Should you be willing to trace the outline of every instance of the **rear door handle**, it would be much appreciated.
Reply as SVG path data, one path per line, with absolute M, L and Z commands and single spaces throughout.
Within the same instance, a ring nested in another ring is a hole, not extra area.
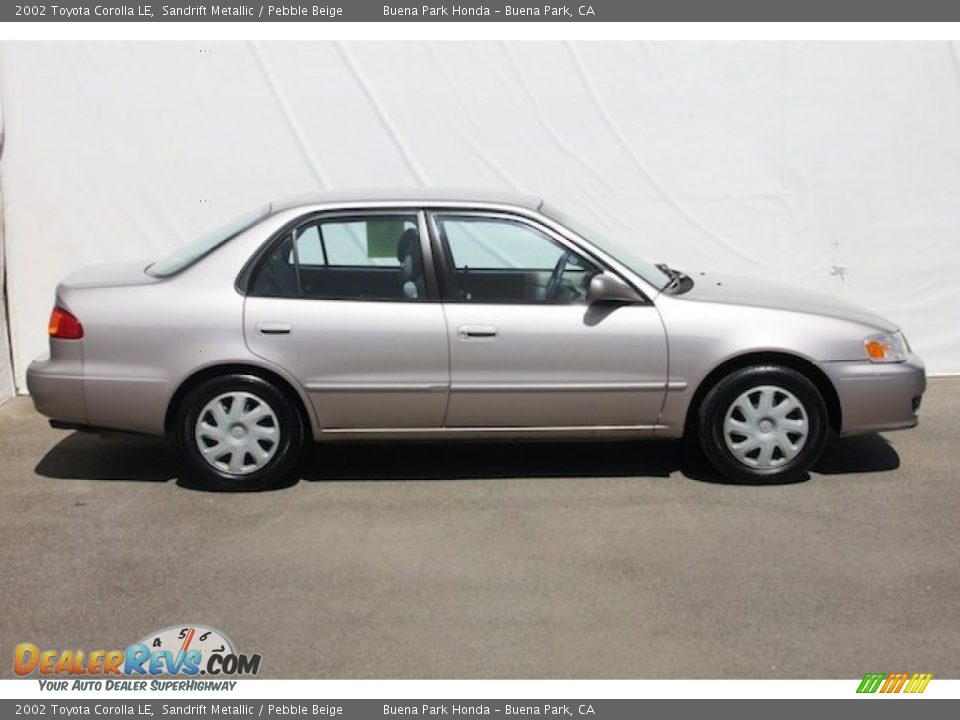
M 458 328 L 458 336 L 462 339 L 491 339 L 497 336 L 498 330 L 495 326 L 487 325 L 465 325 Z
M 256 324 L 256 328 L 257 332 L 262 335 L 275 335 L 290 334 L 292 330 L 292 325 L 288 323 L 276 322 L 264 322 Z

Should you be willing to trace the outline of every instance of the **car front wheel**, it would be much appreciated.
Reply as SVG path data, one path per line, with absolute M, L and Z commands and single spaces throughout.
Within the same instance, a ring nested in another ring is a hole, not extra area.
M 804 375 L 790 368 L 777 365 L 757 365 L 740 369 L 721 379 L 705 396 L 698 413 L 698 437 L 702 450 L 715 469 L 728 480 L 747 483 L 777 483 L 798 480 L 815 463 L 825 446 L 828 422 L 825 403 L 816 386 Z
M 183 403 L 178 422 L 178 443 L 191 475 L 219 490 L 244 491 L 262 489 L 288 478 L 297 462 L 303 441 L 303 424 L 297 408 L 286 395 L 268 381 L 252 375 L 228 375 L 206 381 L 189 392 Z

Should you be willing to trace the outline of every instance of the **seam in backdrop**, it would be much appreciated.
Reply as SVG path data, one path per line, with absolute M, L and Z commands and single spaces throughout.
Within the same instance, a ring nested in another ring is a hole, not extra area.
M 0 183 L 0 404 L 11 397 L 15 391 L 13 371 L 13 356 L 11 350 L 11 339 L 9 333 L 9 300 L 6 289 L 5 238 L 5 218 L 2 181 Z M 2 163 L 4 143 L 4 119 L 2 98 L 0 98 L 0 163 Z

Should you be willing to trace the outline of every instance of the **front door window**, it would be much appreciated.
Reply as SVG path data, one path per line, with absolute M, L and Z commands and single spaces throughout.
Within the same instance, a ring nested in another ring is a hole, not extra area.
M 597 266 L 559 243 L 544 232 L 519 220 L 502 218 L 451 214 L 437 216 L 437 229 L 447 257 L 447 287 L 446 299 L 461 302 L 506 304 L 586 304 L 590 279 L 600 271 Z

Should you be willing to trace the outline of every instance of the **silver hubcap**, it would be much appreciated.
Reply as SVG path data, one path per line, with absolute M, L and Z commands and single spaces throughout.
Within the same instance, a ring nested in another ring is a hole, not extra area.
M 234 475 L 246 475 L 263 468 L 275 455 L 279 445 L 280 435 L 279 423 L 273 410 L 264 400 L 248 392 L 230 392 L 219 395 L 204 406 L 198 417 L 195 430 L 195 437 L 198 449 L 206 461 L 219 471 Z
M 775 468 L 786 464 L 798 454 L 807 440 L 809 429 L 807 412 L 796 396 L 783 388 L 770 385 L 752 387 L 734 400 L 725 415 L 723 433 L 726 446 L 737 460 L 751 468 Z

